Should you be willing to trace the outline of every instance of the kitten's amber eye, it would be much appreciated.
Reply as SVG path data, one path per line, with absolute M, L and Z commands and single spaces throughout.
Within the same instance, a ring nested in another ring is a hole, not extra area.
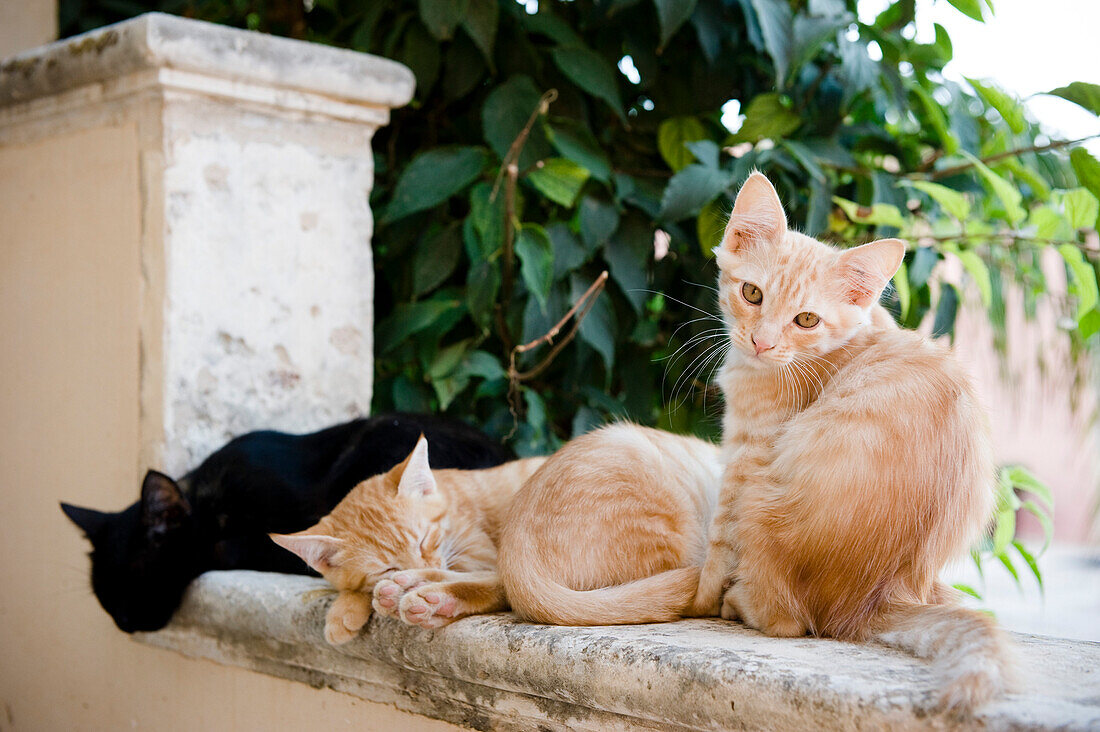
M 758 287 L 751 283 L 745 282 L 742 287 L 742 293 L 745 300 L 751 304 L 758 305 L 762 302 L 762 292 Z
M 812 328 L 818 324 L 820 320 L 819 316 L 813 313 L 807 312 L 802 312 L 795 317 L 794 322 L 799 326 L 807 329 Z

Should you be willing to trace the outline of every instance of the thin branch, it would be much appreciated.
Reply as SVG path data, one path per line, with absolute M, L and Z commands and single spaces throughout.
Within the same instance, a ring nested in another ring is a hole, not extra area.
M 1073 140 L 1061 140 L 1041 145 L 1034 145 L 993 154 L 981 159 L 981 163 L 988 165 L 1004 159 L 1024 154 L 1050 151 L 1079 144 L 1095 138 L 1100 137 L 1100 134 L 1095 134 Z M 927 177 L 931 179 L 937 179 L 961 173 L 975 167 L 975 162 L 968 162 L 946 168 L 930 171 L 925 175 L 919 177 Z
M 565 314 L 546 334 L 526 344 L 518 345 L 512 349 L 509 373 L 511 381 L 516 384 L 534 378 L 548 367 L 557 355 L 577 334 L 580 324 L 594 305 L 608 278 L 608 273 L 605 269 Z M 542 361 L 527 371 L 521 372 L 516 369 L 517 357 L 543 344 L 552 344 L 553 348 Z M 554 344 L 554 340 L 569 321 L 576 316 L 571 328 L 561 340 Z
M 549 106 L 558 96 L 557 89 L 550 89 L 543 94 L 524 127 L 511 144 L 505 156 L 490 196 L 490 202 L 494 202 L 503 182 L 504 192 L 502 274 L 501 298 L 494 308 L 498 332 L 507 351 L 513 347 L 513 339 L 504 314 L 505 308 L 511 300 L 515 282 L 515 265 L 514 246 L 516 225 L 515 196 L 520 176 L 518 161 L 523 149 L 537 119 L 548 112 Z
M 534 378 L 544 371 L 564 348 L 574 339 L 579 329 L 580 324 L 594 305 L 605 286 L 609 274 L 605 269 L 557 323 L 543 336 L 527 343 L 515 346 L 511 351 L 508 373 L 509 379 L 508 400 L 510 411 L 513 417 L 513 427 L 506 439 L 510 439 L 518 427 L 519 417 L 522 407 L 519 392 L 521 382 Z M 544 344 L 549 344 L 553 346 L 545 358 L 529 370 L 522 372 L 518 370 L 516 363 L 519 356 Z M 556 344 L 554 340 L 572 317 L 574 319 L 572 327 Z

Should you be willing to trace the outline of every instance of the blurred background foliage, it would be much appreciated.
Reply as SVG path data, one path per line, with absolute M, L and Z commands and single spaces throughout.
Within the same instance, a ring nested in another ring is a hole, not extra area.
M 1073 354 L 1100 328 L 1096 259 L 1100 163 L 1075 141 L 1050 139 L 1011 94 L 977 79 L 958 84 L 941 73 L 952 57 L 952 39 L 938 24 L 932 44 L 914 41 L 914 0 L 898 0 L 870 22 L 859 21 L 854 0 L 202 0 L 61 0 L 62 34 L 71 34 L 153 9 L 375 53 L 405 63 L 417 76 L 416 98 L 376 136 L 375 236 L 376 294 L 375 410 L 446 411 L 475 421 L 525 454 L 544 452 L 615 416 L 710 437 L 718 433 L 722 400 L 710 386 L 716 333 L 712 254 L 738 186 L 754 167 L 766 173 L 780 191 L 792 221 L 809 235 L 844 244 L 901 235 L 911 246 L 886 305 L 906 328 L 928 321 L 936 335 L 951 337 L 962 296 L 981 302 L 1003 349 L 1007 287 L 1021 287 L 1027 312 L 1049 300 Z M 514 349 L 544 336 L 605 269 L 610 279 L 557 359 L 546 360 L 572 327 L 523 352 Z M 1032 480 L 1001 476 L 1001 519 L 1015 514 Z M 1100 86 L 1077 83 L 1050 92 L 1100 114 Z M 1047 281 L 1039 260 L 1049 250 L 1062 258 L 1069 290 Z M 945 0 L 977 21 L 993 11 L 992 0 Z M 1006 556 L 1013 537 L 1002 528 L 991 548 Z

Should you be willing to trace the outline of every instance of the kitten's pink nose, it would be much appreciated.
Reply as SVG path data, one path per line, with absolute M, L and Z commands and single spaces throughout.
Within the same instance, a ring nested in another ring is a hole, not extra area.
M 756 355 L 758 355 L 775 347 L 775 343 L 769 343 L 762 339 L 758 341 L 756 336 L 751 336 L 751 340 L 754 346 Z

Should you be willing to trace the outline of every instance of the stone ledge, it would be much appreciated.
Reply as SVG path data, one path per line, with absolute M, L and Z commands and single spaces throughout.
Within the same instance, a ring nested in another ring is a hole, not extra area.
M 366 54 L 157 13 L 151 13 L 13 56 L 0 62 L 0 105 L 22 102 L 152 69 L 166 69 L 241 82 L 266 85 L 290 92 L 324 96 L 355 105 L 377 106 L 386 109 L 404 106 L 411 99 L 416 82 L 411 71 L 399 63 Z
M 467 618 L 437 632 L 426 631 L 375 615 L 362 637 L 338 649 L 322 641 L 323 616 L 333 596 L 322 579 L 243 571 L 206 573 L 192 584 L 174 621 L 162 631 L 134 636 L 143 643 L 348 693 L 424 715 L 480 729 L 864 729 L 953 728 L 947 719 L 926 717 L 919 711 L 933 691 L 933 679 L 926 664 L 887 648 L 814 639 L 776 640 L 720 620 L 693 620 L 663 625 L 571 628 L 530 625 L 503 614 Z M 1100 644 L 1015 634 L 1026 691 L 987 705 L 972 726 L 993 729 L 1100 730 Z

